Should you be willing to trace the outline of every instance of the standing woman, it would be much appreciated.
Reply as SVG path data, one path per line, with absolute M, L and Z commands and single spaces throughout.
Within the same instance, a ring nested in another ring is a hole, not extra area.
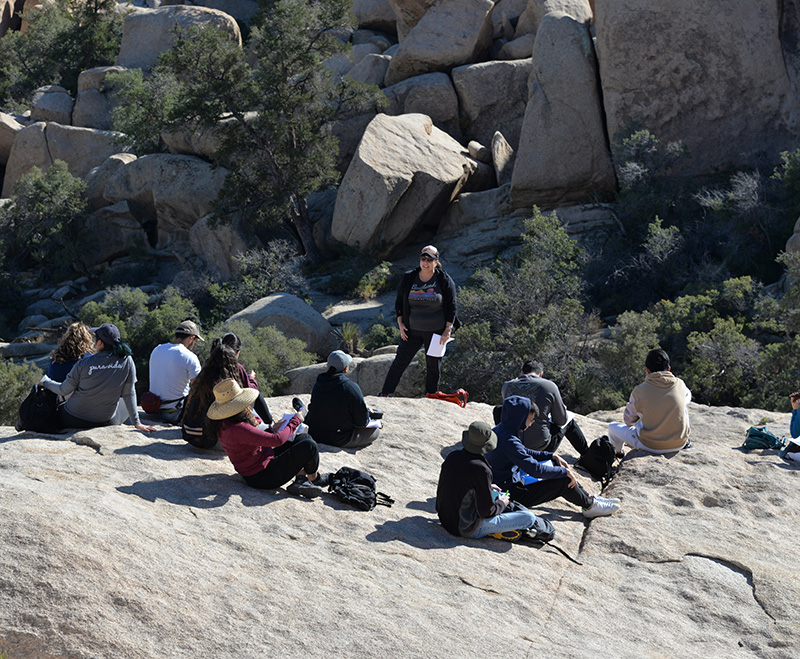
M 81 429 L 122 424 L 129 418 L 137 429 L 146 432 L 154 431 L 155 427 L 142 424 L 139 419 L 134 386 L 136 382 L 136 371 L 130 347 L 121 341 L 119 330 L 114 324 L 106 323 L 94 330 L 94 353 L 78 361 L 69 372 L 63 383 L 59 383 L 45 375 L 41 382 L 42 386 L 58 395 L 70 397 L 58 409 L 59 425 L 63 428 L 77 428 Z
M 438 249 L 431 245 L 422 248 L 419 267 L 405 273 L 398 289 L 395 307 L 401 339 L 395 358 L 387 374 L 380 396 L 388 396 L 393 394 L 403 373 L 419 349 L 424 346 L 426 352 L 426 393 L 434 393 L 438 391 L 441 372 L 441 358 L 427 355 L 428 349 L 434 333 L 441 335 L 440 343 L 446 343 L 455 329 L 460 325 L 456 313 L 456 288 L 452 278 L 441 268 Z

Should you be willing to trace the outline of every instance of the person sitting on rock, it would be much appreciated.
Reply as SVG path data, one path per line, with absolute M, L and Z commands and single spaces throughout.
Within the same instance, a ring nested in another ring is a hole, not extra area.
M 561 458 L 553 453 L 532 450 L 524 446 L 519 435 L 533 423 L 538 412 L 527 397 L 512 395 L 504 401 L 499 424 L 493 429 L 498 438 L 497 447 L 485 457 L 492 470 L 495 484 L 510 493 L 510 498 L 529 508 L 559 497 L 581 507 L 584 517 L 591 518 L 613 514 L 619 507 L 619 499 L 609 499 L 596 495 L 592 496 L 579 484 L 572 468 Z
M 462 435 L 462 448 L 451 452 L 446 458 L 441 468 L 436 495 L 436 508 L 441 525 L 452 535 L 477 539 L 492 534 L 502 534 L 509 531 L 530 529 L 537 523 L 536 515 L 528 509 L 509 511 L 509 496 L 501 494 L 500 488 L 492 483 L 492 471 L 484 456 L 497 447 L 497 437 L 487 422 L 474 421 Z
M 308 414 L 306 418 L 310 434 L 319 443 L 344 448 L 359 448 L 371 444 L 378 438 L 380 431 L 379 422 L 371 422 L 370 413 L 360 387 L 347 376 L 353 360 L 351 356 L 339 349 L 330 353 L 327 360 L 328 370 L 319 375 L 312 390 Z
M 692 394 L 683 381 L 671 372 L 670 359 L 665 350 L 655 349 L 648 353 L 645 362 L 646 377 L 643 383 L 634 388 L 624 412 L 624 423 L 613 422 L 608 425 L 608 436 L 619 454 L 625 444 L 648 453 L 659 454 L 674 452 L 690 446 L 690 426 L 687 408 Z
M 155 427 L 142 424 L 139 418 L 135 395 L 136 371 L 130 347 L 122 341 L 119 330 L 114 324 L 106 323 L 92 330 L 95 336 L 94 353 L 79 360 L 61 384 L 44 375 L 39 384 L 67 400 L 58 407 L 58 421 L 61 428 L 89 429 L 102 426 L 119 425 L 129 419 L 139 431 L 154 432 Z
M 522 443 L 528 448 L 539 451 L 556 452 L 563 438 L 567 438 L 575 450 L 581 455 L 589 448 L 584 435 L 574 418 L 573 414 L 566 409 L 558 387 L 555 383 L 543 377 L 543 366 L 539 361 L 526 360 L 522 366 L 520 376 L 504 383 L 501 389 L 503 400 L 514 394 L 527 397 L 538 411 L 535 421 L 521 435 Z M 500 422 L 496 417 L 495 422 Z
M 200 335 L 197 325 L 188 319 L 178 324 L 171 342 L 158 345 L 151 353 L 149 364 L 149 391 L 160 398 L 161 405 L 155 415 L 160 419 L 171 424 L 178 423 L 182 411 L 184 400 L 188 394 L 191 382 L 199 373 L 201 369 L 199 359 L 192 351 L 197 343 L 204 340 Z
M 47 375 L 52 380 L 59 383 L 63 382 L 70 371 L 80 358 L 93 352 L 95 338 L 88 326 L 82 322 L 78 321 L 69 325 L 59 340 L 55 349 L 51 352 Z
M 242 388 L 234 378 L 221 380 L 213 389 L 215 399 L 207 413 L 209 420 L 208 433 L 218 440 L 236 470 L 250 487 L 269 490 L 276 489 L 293 479 L 286 492 L 307 498 L 319 497 L 329 481 L 329 474 L 318 474 L 319 454 L 317 443 L 306 432 L 294 436 L 295 429 L 304 421 L 301 412 L 297 412 L 282 429 L 276 432 L 260 429 L 251 407 L 258 395 L 258 391 L 247 387 Z

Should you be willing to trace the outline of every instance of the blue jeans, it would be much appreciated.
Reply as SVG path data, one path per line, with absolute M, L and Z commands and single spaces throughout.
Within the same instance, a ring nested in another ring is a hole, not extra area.
M 521 510 L 512 512 L 502 513 L 493 517 L 484 518 L 481 524 L 475 534 L 470 537 L 475 538 L 481 538 L 493 533 L 501 533 L 507 531 L 527 529 L 534 525 L 537 516 L 530 510 Z

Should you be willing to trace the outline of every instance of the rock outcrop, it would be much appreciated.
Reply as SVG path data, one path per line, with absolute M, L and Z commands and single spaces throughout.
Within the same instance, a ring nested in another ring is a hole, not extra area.
M 605 494 L 622 499 L 615 516 L 586 521 L 574 507 L 560 499 L 535 508 L 556 527 L 555 544 L 581 563 L 576 566 L 550 546 L 541 549 L 494 540 L 453 538 L 439 525 L 435 510 L 436 483 L 443 456 L 459 445 L 461 431 L 474 419 L 491 421 L 491 406 L 471 403 L 464 409 L 445 401 L 367 397 L 367 404 L 385 411 L 385 426 L 376 444 L 356 452 L 322 447 L 321 468 L 329 472 L 348 465 L 375 475 L 378 489 L 395 498 L 394 506 L 359 512 L 327 494 L 313 501 L 247 487 L 221 452 L 197 452 L 180 439 L 180 430 L 158 424 L 157 432 L 143 435 L 128 427 L 101 428 L 52 437 L 0 429 L 0 507 L 4 513 L 0 531 L 0 647 L 13 656 L 148 657 L 314 656 L 335 647 L 338 656 L 399 656 L 452 657 L 456 647 L 473 656 L 511 655 L 556 657 L 639 656 L 788 658 L 796 654 L 800 588 L 792 558 L 800 540 L 800 515 L 794 502 L 800 468 L 777 458 L 776 451 L 741 453 L 743 430 L 767 416 L 778 435 L 787 432 L 789 416 L 753 410 L 691 406 L 694 448 L 669 457 L 629 453 Z M 589 439 L 603 434 L 607 419 L 620 420 L 619 411 L 576 418 Z M 290 396 L 267 400 L 275 416 L 290 410 Z M 582 484 L 596 493 L 599 485 L 579 474 Z M 14 652 L 13 644 L 29 641 L 28 652 Z M 569 463 L 576 458 L 568 444 L 561 452 Z M 310 598 L 327 604 L 309 607 Z
M 339 188 L 332 226 L 333 237 L 343 243 L 377 254 L 386 254 L 406 240 L 430 216 L 439 216 L 467 179 L 472 168 L 464 154 L 461 145 L 435 126 L 426 115 L 414 114 L 391 117 L 381 114 L 370 123 Z

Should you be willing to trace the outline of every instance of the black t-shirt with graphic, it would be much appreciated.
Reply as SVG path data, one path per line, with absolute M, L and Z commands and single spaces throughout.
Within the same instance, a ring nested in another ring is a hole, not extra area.
M 418 276 L 412 284 L 409 294 L 409 328 L 417 331 L 438 332 L 442 331 L 445 325 L 445 317 L 442 290 L 438 283 L 438 279 L 436 275 L 426 282 L 422 282 Z

